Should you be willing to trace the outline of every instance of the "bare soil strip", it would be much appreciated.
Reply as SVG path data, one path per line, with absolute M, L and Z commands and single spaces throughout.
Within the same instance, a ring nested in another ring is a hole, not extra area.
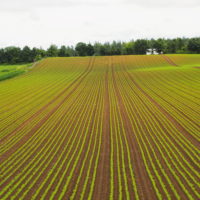
M 131 74 L 127 71 L 126 70 L 127 74 L 137 88 L 152 102 L 166 117 L 177 129 L 178 130 L 185 135 L 185 137 L 189 139 L 194 145 L 199 146 L 199 145 L 198 141 L 194 138 L 192 136 L 178 121 L 174 118 L 159 104 L 147 93 L 145 92 L 133 78 Z
M 46 143 L 48 143 L 54 139 L 54 137 L 50 137 L 50 140 L 49 141 L 49 137 L 46 137 L 42 143 L 36 148 L 35 148 L 33 152 L 31 152 L 31 156 L 29 157 L 28 157 L 27 161 L 22 164 L 18 170 L 9 177 L 9 179 L 0 186 L 0 190 L 1 189 L 5 186 L 26 166 L 29 161 L 30 160 L 34 159 L 34 157 L 37 153 L 38 152 L 39 152 Z M 51 136 L 52 133 L 53 135 L 54 130 L 55 132 L 57 128 L 62 121 L 62 116 L 55 125 L 49 134 L 49 136 Z M 66 115 L 69 109 L 69 107 L 64 113 L 64 115 Z M 79 93 L 78 95 L 79 97 L 81 93 Z M 56 157 L 57 159 L 59 158 L 57 157 Z M 16 166 L 14 165 L 13 165 L 14 167 Z M 53 155 L 53 152 L 52 153 Z
M 110 120 L 109 115 L 110 117 L 110 104 L 109 100 L 108 83 L 108 70 L 110 69 L 107 69 L 105 76 L 105 88 L 104 107 L 104 115 L 102 139 L 102 145 L 101 149 L 99 162 L 97 170 L 97 175 L 95 183 L 94 191 L 93 195 L 95 199 L 103 199 L 105 200 L 109 198 L 109 194 L 110 188 L 109 190 L 110 176 Z
M 167 61 L 170 65 L 175 66 L 179 66 L 167 56 L 163 54 L 160 55 L 166 60 L 164 61 Z
M 145 167 L 142 158 L 141 152 L 139 151 L 139 147 L 137 141 L 137 140 L 132 129 L 131 123 L 126 111 L 125 107 L 116 82 L 113 68 L 112 67 L 112 72 L 114 80 L 115 89 L 117 94 L 117 98 L 120 106 L 120 111 L 122 114 L 123 120 L 125 124 L 125 129 L 127 132 L 127 138 L 130 146 L 129 146 L 133 160 L 133 165 L 134 173 L 136 180 L 137 186 L 139 191 L 140 199 L 149 200 L 155 199 L 157 198 L 155 192 L 152 187 L 152 185 L 149 178 Z
M 199 170 L 197 152 L 193 152 L 200 146 L 197 140 L 190 132 L 200 127 L 197 123 L 193 122 L 184 112 L 170 102 L 166 100 L 152 88 L 141 84 L 139 76 L 134 78 L 134 73 L 130 73 L 123 58 L 104 57 L 107 63 L 103 72 L 99 70 L 92 73 L 95 66 L 95 57 L 91 57 L 88 64 L 84 65 L 80 73 L 68 85 L 57 91 L 54 97 L 40 106 L 38 104 L 38 110 L 26 117 L 27 119 L 12 131 L 8 129 L 5 135 L 0 140 L 0 144 L 9 149 L 0 155 L 0 159 L 2 166 L 4 182 L 0 182 L 0 199 L 16 199 L 20 198 L 25 199 L 87 199 L 103 200 L 120 199 L 138 199 L 145 200 L 168 199 L 198 199 L 198 186 L 197 182 L 199 177 L 197 171 Z M 178 66 L 169 56 L 160 55 L 170 66 Z M 191 130 L 179 120 L 179 116 L 191 123 Z M 98 71 L 98 83 L 93 85 L 91 77 Z M 72 102 L 78 97 L 81 101 Z M 27 126 L 30 122 L 31 127 L 28 131 Z M 45 138 L 42 134 L 46 127 Z M 168 111 L 167 105 L 173 109 Z M 20 130 L 23 135 L 19 137 Z M 184 144 L 183 140 L 189 142 Z M 172 110 L 177 114 L 173 115 Z M 11 146 L 12 139 L 14 142 Z
M 92 120 L 89 126 L 90 131 L 88 133 L 89 137 L 88 141 L 84 142 L 86 143 L 84 150 L 82 154 L 82 158 L 80 158 L 80 167 L 78 164 L 75 171 L 74 172 L 75 175 L 79 174 L 80 178 L 81 176 L 79 183 L 78 182 L 78 187 L 75 194 L 73 199 L 80 199 L 82 196 L 82 199 L 88 199 L 88 196 L 90 192 L 90 189 L 92 189 L 92 181 L 95 171 L 95 165 L 97 153 L 99 148 L 101 144 L 99 139 L 99 128 L 101 128 L 97 121 L 99 120 L 99 111 L 101 112 L 102 105 L 101 98 L 100 94 L 101 96 L 100 87 L 99 89 L 95 105 L 93 112 Z M 72 196 L 73 190 L 75 187 L 76 182 L 78 177 L 74 176 L 74 180 L 76 180 L 75 182 L 71 181 L 69 185 L 69 189 L 65 192 L 65 197 Z M 81 174 L 80 172 L 81 165 L 83 165 L 82 161 L 85 163 L 84 168 L 84 169 Z M 83 186 L 86 180 L 87 182 L 86 186 L 85 184 L 84 193 L 83 190 Z M 98 173 L 96 177 L 95 175 L 95 180 L 97 179 Z M 84 157 L 86 157 L 86 160 L 84 160 Z M 97 124 L 99 125 L 97 128 Z M 89 144 L 90 146 L 87 145 Z
M 56 111 L 71 95 L 79 86 L 82 82 L 82 80 L 86 78 L 89 73 L 91 72 L 92 68 L 90 68 L 91 63 L 88 67 L 89 68 L 89 71 L 74 81 L 71 85 L 72 85 L 77 82 L 78 82 L 73 90 L 68 93 L 68 95 L 58 104 L 41 120 L 25 135 L 13 146 L 6 152 L 0 156 L 0 159 L 2 163 L 14 152 L 22 145 L 31 138 L 32 135 L 43 125 L 54 112 L 56 112 Z M 26 124 L 30 123 L 30 121 L 36 117 L 41 112 L 45 109 L 51 104 L 55 101 L 62 95 L 66 92 L 65 91 L 70 87 L 68 87 L 58 95 L 49 103 L 37 112 L 37 115 L 35 113 L 31 118 L 30 118 L 23 123 L 16 129 L 12 132 L 12 136 L 13 135 L 23 128 Z M 2 140 L 0 144 L 3 142 Z
M 186 118 L 191 122 L 197 126 L 199 128 L 200 128 L 200 124 L 199 124 L 191 119 L 189 118 L 191 117 L 189 117 L 182 111 L 174 105 L 168 101 L 160 95 L 159 96 L 158 92 L 156 92 L 147 85 L 148 86 L 144 86 L 147 88 L 158 97 L 168 104 L 171 105 L 169 106 L 175 109 L 175 110 Z
M 77 163 L 73 174 L 74 174 L 68 186 L 64 196 L 67 198 L 71 195 L 68 194 L 71 194 L 75 185 L 81 168 L 83 157 L 85 156 L 85 152 L 87 149 L 88 148 L 83 148 L 83 152 L 81 153 L 81 157 Z M 60 154 L 62 153 L 63 154 L 63 158 L 58 162 L 61 163 L 65 159 L 65 155 L 68 153 L 68 149 L 65 150 L 65 152 L 63 152 L 63 146 L 65 146 L 68 140 L 68 139 L 67 135 L 65 139 L 65 144 L 62 145 L 62 148 L 60 148 L 58 153 L 55 156 L 56 160 L 53 161 L 53 163 L 50 163 L 47 169 L 45 169 L 42 175 L 40 180 L 38 180 L 39 182 L 35 184 L 36 190 L 38 186 L 38 185 L 43 182 L 43 180 L 46 176 L 51 168 L 56 162 L 58 159 Z M 45 197 L 45 199 L 49 199 L 56 187 L 60 179 L 64 172 L 65 168 L 65 167 L 67 164 L 68 158 L 67 160 L 66 158 L 65 163 L 62 168 L 57 175 L 56 179 L 55 180 L 51 186 Z M 60 185 L 57 192 L 54 197 L 54 199 L 58 199 L 60 194 L 62 193 L 62 190 L 68 177 L 70 172 L 73 167 L 74 163 L 74 159 L 77 157 L 75 155 L 73 160 L 72 160 L 70 165 L 61 184 Z M 43 194 L 50 183 L 54 175 L 53 172 L 51 175 L 45 183 L 45 184 L 42 188 L 37 196 L 37 198 L 41 198 L 42 194 Z M 75 144 L 79 143 L 78 142 L 79 137 L 80 139 L 84 128 L 84 123 L 81 123 L 81 127 L 80 130 L 82 131 L 78 131 L 76 134 L 80 135 L 78 136 L 74 136 L 76 137 L 76 141 Z M 69 159 L 73 154 L 76 146 L 74 145 L 68 156 Z M 88 133 L 87 138 L 85 143 L 87 144 L 88 143 L 91 136 Z M 75 131 L 73 130 L 74 124 L 71 129 L 68 133 Z M 90 130 L 93 123 L 91 123 L 89 129 Z M 31 193 L 30 193 L 26 195 L 31 197 Z M 92 69 L 93 67 L 93 66 L 94 62 L 92 65 Z M 92 115 L 94 116 L 94 112 Z M 62 164 L 58 164 L 58 166 L 60 165 Z
M 187 199 L 187 197 L 185 193 L 184 193 L 179 184 L 177 181 L 177 179 L 176 181 L 171 173 L 169 173 L 169 172 L 167 168 L 166 167 L 166 172 L 168 176 L 172 181 L 176 189 L 179 193 L 180 194 L 182 199 Z M 194 198 L 196 197 L 191 189 L 192 188 L 189 188 L 186 182 L 182 176 L 180 175 L 179 177 L 183 182 L 190 193 Z M 161 156 L 158 154 L 160 154 L 156 148 L 154 150 L 158 153 L 155 153 L 159 156 L 159 160 L 162 162 L 162 166 L 166 166 L 165 162 Z M 149 111 L 150 111 L 153 116 L 157 118 L 151 110 L 147 107 Z M 154 141 L 150 138 L 149 138 L 153 145 Z M 172 190 L 168 188 L 169 187 L 167 185 L 168 191 Z M 175 168 L 176 173 L 179 174 L 179 173 Z M 126 70 L 124 71 L 127 73 L 129 73 Z M 141 101 L 143 101 L 142 98 Z M 145 127 L 146 126 L 142 127 L 145 128 Z M 148 132 L 147 129 L 146 132 Z M 162 174 L 160 173 L 159 173 L 160 175 Z M 151 153 L 151 148 L 150 151 Z M 181 148 L 180 150 L 182 150 Z M 138 116 L 139 118 L 139 115 Z M 159 123 L 159 120 L 158 121 Z M 185 153 L 184 154 L 185 156 Z M 156 164 L 156 161 L 155 162 Z
M 11 137 L 13 136 L 19 131 L 32 121 L 34 119 L 47 108 L 51 105 L 64 94 L 65 94 L 66 91 L 79 81 L 81 84 L 82 79 L 87 76 L 87 74 L 91 72 L 91 63 L 92 63 L 94 58 L 90 58 L 89 63 L 85 71 L 67 87 L 63 90 L 54 98 L 48 103 L 40 109 L 34 114 L 29 118 L 26 120 L 21 124 L 13 131 L 0 140 L 0 144 L 4 143 L 6 139 L 7 140 Z
M 58 151 L 55 155 L 52 161 L 43 172 L 41 175 L 41 176 L 32 188 L 30 193 L 27 194 L 27 196 L 31 196 L 34 192 L 34 190 L 32 190 L 33 189 L 35 189 L 35 190 L 39 187 L 40 183 L 43 183 L 43 179 L 44 180 L 51 169 L 55 164 L 56 162 L 58 167 L 59 166 L 60 166 L 62 162 L 65 158 L 66 153 L 67 155 L 68 147 L 65 151 L 63 150 L 64 148 L 67 144 L 69 138 L 73 131 L 77 131 L 76 130 L 77 128 L 74 130 L 74 128 L 77 122 L 76 123 L 76 119 L 73 123 L 73 124 L 69 130 L 68 130 L 66 135 L 64 136 L 65 138 L 62 143 L 62 144 L 58 150 Z M 50 183 L 51 182 L 54 175 L 54 173 L 52 173 L 48 179 L 46 181 L 42 188 L 38 194 L 36 199 L 40 199 L 42 195 L 43 194 Z M 61 176 L 63 172 L 64 171 L 60 171 L 58 175 L 58 177 L 55 182 L 53 186 L 52 187 L 56 186 L 56 184 Z M 80 129 L 81 131 L 84 127 L 84 124 L 82 123 L 80 123 Z M 50 189 L 47 194 L 48 195 L 50 195 L 52 191 L 52 189 Z M 73 154 L 73 150 L 69 153 L 69 157 Z M 79 116 L 83 117 L 83 113 Z M 77 140 L 77 135 L 73 137 L 76 137 L 76 142 Z M 84 111 L 86 108 L 87 107 L 83 107 Z M 58 159 L 60 160 L 58 164 L 57 161 Z M 61 160 L 60 157 L 61 153 L 62 155 Z M 81 137 L 80 135 L 79 137 Z

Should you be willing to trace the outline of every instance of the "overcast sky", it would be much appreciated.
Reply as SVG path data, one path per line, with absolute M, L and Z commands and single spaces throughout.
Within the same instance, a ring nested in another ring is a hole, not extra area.
M 63 45 L 73 45 L 80 41 L 92 43 L 96 41 L 103 42 L 117 40 L 127 41 L 131 39 L 167 37 L 167 38 L 178 37 L 189 37 L 200 36 L 200 0 L 0 0 L 0 47 L 15 45 L 21 47 L 25 45 L 47 48 L 50 44 Z

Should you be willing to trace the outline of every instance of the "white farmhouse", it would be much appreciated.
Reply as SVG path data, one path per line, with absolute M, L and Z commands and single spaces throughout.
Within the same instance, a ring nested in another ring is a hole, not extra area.
M 151 49 L 147 49 L 146 55 L 158 55 L 159 53 L 155 50 L 157 49 L 155 49 L 149 48 Z

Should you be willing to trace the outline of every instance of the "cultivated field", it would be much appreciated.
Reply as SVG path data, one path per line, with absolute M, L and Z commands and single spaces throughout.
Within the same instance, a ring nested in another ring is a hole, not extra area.
M 114 199 L 133 200 L 196 199 L 200 199 L 200 161 L 199 157 L 200 137 L 200 55 L 158 55 L 154 56 L 124 56 L 69 58 L 51 58 L 43 60 L 28 72 L 18 77 L 0 82 L 0 171 L 1 175 L 0 186 L 0 199 L 43 199 L 47 200 L 56 199 L 99 200 Z

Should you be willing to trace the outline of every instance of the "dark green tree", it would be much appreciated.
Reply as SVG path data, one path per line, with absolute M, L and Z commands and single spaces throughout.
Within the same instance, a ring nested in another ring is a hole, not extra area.
M 165 40 L 160 38 L 161 39 L 154 40 L 153 45 L 153 47 L 159 54 L 164 53 L 165 53 L 166 45 L 166 44 Z
M 101 45 L 100 48 L 100 55 L 104 56 L 105 55 L 110 55 L 106 53 L 108 53 L 108 50 L 106 50 L 106 46 L 105 45 Z
M 168 39 L 166 42 L 166 48 L 165 53 L 173 53 L 171 54 L 176 53 L 177 49 L 177 43 L 175 39 Z
M 121 55 L 122 53 L 122 46 L 121 42 L 119 42 L 113 41 L 111 45 L 110 46 L 111 51 L 111 55 Z
M 111 46 L 109 42 L 107 42 L 103 44 L 104 49 L 105 53 L 105 55 L 112 55 L 112 53 Z
M 176 53 L 186 53 L 187 49 L 187 47 L 188 39 L 184 38 L 176 38 L 176 44 L 177 50 L 176 48 Z
M 94 43 L 94 45 L 81 42 L 77 44 L 75 48 L 72 46 L 62 46 L 59 50 L 56 45 L 52 45 L 46 50 L 39 48 L 34 48 L 30 49 L 27 45 L 22 50 L 21 48 L 12 46 L 0 49 L 0 63 L 14 64 L 19 63 L 33 62 L 41 59 L 47 56 L 51 57 L 55 57 L 57 56 L 61 57 L 74 56 L 89 56 L 96 55 L 96 56 L 100 55 L 104 56 L 105 55 L 120 55 L 141 54 L 145 54 L 149 48 L 153 50 L 155 49 L 158 53 L 200 53 L 200 36 L 195 38 L 183 38 L 165 39 L 161 38 L 156 40 L 154 39 L 147 40 L 143 39 L 139 39 L 135 41 L 132 40 L 128 42 L 120 42 L 114 41 L 110 43 L 108 42 L 102 44 L 98 42 Z
M 100 56 L 101 55 L 100 51 L 101 47 L 101 43 L 97 42 L 95 42 L 93 46 L 94 48 L 94 53 L 96 56 Z
M 85 43 L 81 42 L 80 42 L 76 45 L 75 49 L 77 52 L 79 56 L 87 56 L 87 45 Z
M 4 49 L 0 49 L 0 64 L 1 64 L 6 62 L 5 58 L 5 54 Z
M 58 47 L 56 45 L 52 45 L 48 48 L 47 52 L 47 56 L 52 57 L 57 57 L 58 55 Z
M 32 53 L 31 49 L 27 46 L 26 46 L 22 49 L 21 54 L 21 60 L 20 58 L 21 62 L 28 63 L 33 61 L 32 56 L 31 58 Z
M 149 47 L 148 44 L 147 40 L 143 39 L 139 39 L 135 41 L 134 48 L 134 53 L 136 54 L 140 54 L 141 55 L 146 54 L 147 51 Z
M 94 47 L 90 44 L 88 44 L 87 47 L 87 55 L 89 56 L 93 56 L 94 54 Z
M 73 46 L 68 46 L 66 51 L 69 56 L 71 57 L 78 56 L 78 54 L 76 50 L 75 50 Z
M 131 42 L 124 42 L 122 46 L 122 54 L 125 55 L 129 55 L 134 54 L 134 41 L 129 41 Z
M 67 57 L 70 55 L 68 54 L 67 53 L 67 49 L 64 45 L 62 46 L 61 47 L 59 50 L 58 55 L 60 57 Z
M 22 62 L 21 61 L 20 59 L 21 49 L 17 47 L 12 46 L 10 47 L 6 47 L 4 50 L 4 59 L 6 63 L 14 64 Z
M 191 38 L 188 43 L 187 47 L 189 51 L 189 52 L 194 53 L 200 53 L 200 38 Z

